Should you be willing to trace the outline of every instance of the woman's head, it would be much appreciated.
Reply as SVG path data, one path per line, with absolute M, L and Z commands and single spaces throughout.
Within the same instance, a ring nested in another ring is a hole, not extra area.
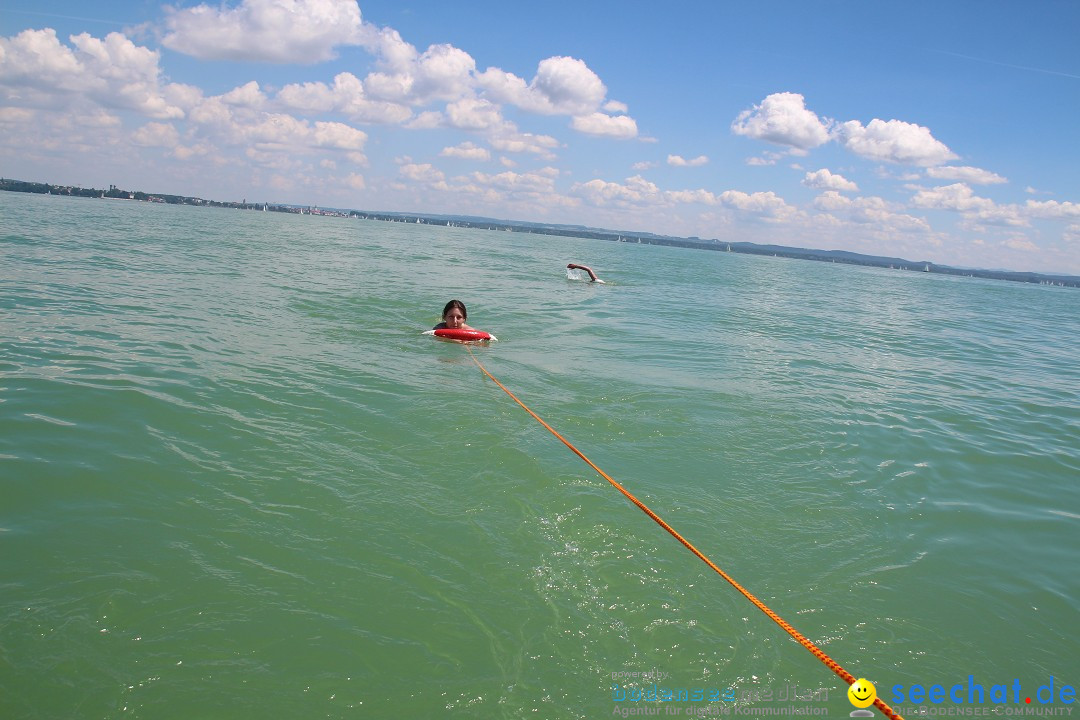
M 455 299 L 450 301 L 445 305 L 442 316 L 443 322 L 450 328 L 458 328 L 465 324 L 467 317 L 467 311 L 465 305 L 460 301 Z

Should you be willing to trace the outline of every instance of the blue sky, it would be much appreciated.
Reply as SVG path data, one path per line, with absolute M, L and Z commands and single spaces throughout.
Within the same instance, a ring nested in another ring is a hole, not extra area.
M 200 196 L 375 210 L 466 214 L 880 254 L 963 266 L 1080 273 L 1080 2 L 682 2 L 438 2 L 326 0 L 233 0 L 223 3 L 5 1 L 0 17 L 0 175 L 20 179 Z

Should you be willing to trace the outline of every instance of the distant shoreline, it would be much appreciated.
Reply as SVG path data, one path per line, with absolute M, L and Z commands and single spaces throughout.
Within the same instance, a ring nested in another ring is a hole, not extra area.
M 395 222 L 401 222 L 573 237 L 640 244 L 665 245 L 693 249 L 730 252 L 877 267 L 890 269 L 1069 287 L 1080 287 L 1080 276 L 1031 272 L 962 268 L 942 265 L 927 261 L 912 261 L 899 258 L 864 255 L 848 251 L 822 250 L 751 243 L 676 237 L 639 232 L 622 232 L 583 226 L 496 220 L 482 217 L 414 213 L 382 212 L 333 209 L 275 203 L 224 202 L 193 197 L 122 190 L 112 185 L 108 190 L 14 180 L 0 178 L 0 190 L 6 191 L 96 198 L 117 199 L 211 207 L 318 215 Z

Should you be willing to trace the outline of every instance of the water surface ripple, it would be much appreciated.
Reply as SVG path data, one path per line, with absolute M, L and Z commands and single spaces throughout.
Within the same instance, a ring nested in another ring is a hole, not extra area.
M 422 336 L 451 296 L 468 303 L 471 324 L 493 331 L 501 341 L 475 351 L 490 370 L 588 455 L 849 670 L 884 687 L 965 681 L 1078 684 L 1080 664 L 1069 628 L 1080 624 L 1080 340 L 1080 297 L 1075 290 L 731 254 L 458 228 L 0 193 L 0 713 L 5 717 L 410 717 L 591 718 L 612 714 L 612 673 L 659 669 L 675 687 L 829 688 L 830 715 L 850 711 L 840 681 L 584 466 L 480 374 L 461 347 Z M 568 261 L 588 262 L 609 282 L 603 287 L 566 279 Z

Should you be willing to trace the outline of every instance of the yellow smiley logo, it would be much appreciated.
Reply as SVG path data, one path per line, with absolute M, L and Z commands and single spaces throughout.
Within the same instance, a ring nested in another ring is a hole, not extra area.
M 873 704 L 876 697 L 876 690 L 873 684 L 863 678 L 861 678 L 849 686 L 848 695 L 850 701 L 856 708 L 865 708 Z

